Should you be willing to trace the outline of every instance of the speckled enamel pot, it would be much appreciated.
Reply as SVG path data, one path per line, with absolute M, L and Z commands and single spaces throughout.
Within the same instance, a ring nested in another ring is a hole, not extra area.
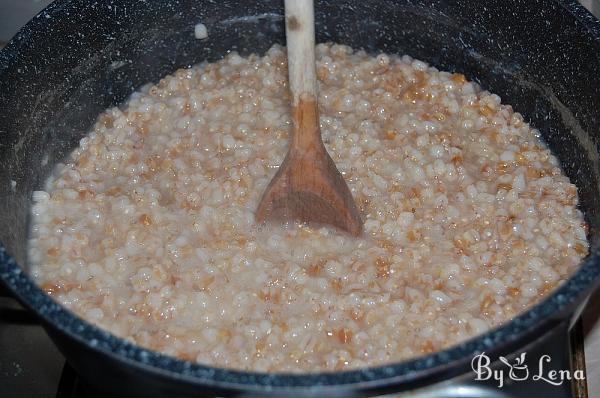
M 227 51 L 262 52 L 276 42 L 284 43 L 282 1 L 124 0 L 112 1 L 58 0 L 29 23 L 0 54 L 0 222 L 0 278 L 16 298 L 37 315 L 63 353 L 86 380 L 107 391 L 118 389 L 130 396 L 266 395 L 349 396 L 408 390 L 468 372 L 473 354 L 482 351 L 501 354 L 518 350 L 557 325 L 566 323 L 580 310 L 599 279 L 600 204 L 600 23 L 573 0 L 457 1 L 427 0 L 381 1 L 317 0 L 317 41 L 331 40 L 375 52 L 408 53 L 441 69 L 462 72 L 509 103 L 540 131 L 579 190 L 580 202 L 588 223 L 591 252 L 575 275 L 540 304 L 501 327 L 446 350 L 401 363 L 347 372 L 298 375 L 239 372 L 198 365 L 148 351 L 96 328 L 56 304 L 31 281 L 26 272 L 26 240 L 31 192 L 39 188 L 55 163 L 66 156 L 104 108 L 120 103 L 135 89 L 181 67 L 221 57 Z M 208 27 L 209 38 L 200 42 L 194 38 L 194 25 L 200 21 Z

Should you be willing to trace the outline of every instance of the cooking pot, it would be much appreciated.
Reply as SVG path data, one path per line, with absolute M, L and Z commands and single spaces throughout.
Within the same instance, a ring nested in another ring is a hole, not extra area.
M 22 29 L 0 54 L 0 266 L 0 279 L 15 298 L 37 315 L 53 340 L 85 381 L 108 394 L 117 390 L 128 396 L 186 397 L 216 395 L 254 396 L 275 395 L 322 396 L 358 396 L 410 390 L 432 384 L 448 386 L 452 378 L 473 379 L 471 360 L 476 353 L 485 352 L 494 357 L 516 352 L 553 333 L 565 333 L 599 281 L 600 205 L 600 23 L 573 0 L 453 1 L 427 0 L 320 0 L 316 2 L 317 42 L 334 41 L 372 52 L 408 54 L 444 70 L 460 72 L 500 96 L 536 128 L 561 162 L 564 171 L 578 187 L 580 203 L 589 227 L 590 252 L 577 272 L 536 306 L 494 330 L 450 348 L 404 362 L 353 371 L 291 375 L 231 371 L 183 361 L 144 349 L 99 329 L 61 307 L 35 285 L 27 274 L 26 247 L 32 191 L 40 189 L 55 164 L 64 160 L 105 108 L 122 103 L 132 91 L 178 69 L 203 61 L 215 61 L 231 50 L 262 53 L 274 43 L 285 43 L 282 1 L 120 0 L 116 1 L 57 0 Z M 501 391 L 471 383 L 471 389 L 446 391 L 435 396 L 503 396 Z M 196 40 L 193 27 L 200 22 L 207 26 L 209 38 Z

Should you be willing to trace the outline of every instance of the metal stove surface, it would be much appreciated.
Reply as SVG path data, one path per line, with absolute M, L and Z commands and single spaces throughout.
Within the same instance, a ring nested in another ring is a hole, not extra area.
M 63 365 L 65 361 L 36 320 L 12 299 L 0 297 L 0 396 L 7 398 L 27 397 L 36 398 L 50 398 L 55 396 Z

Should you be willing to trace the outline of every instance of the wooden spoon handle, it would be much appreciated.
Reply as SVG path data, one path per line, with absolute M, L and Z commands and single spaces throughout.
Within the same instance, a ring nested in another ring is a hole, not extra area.
M 315 43 L 314 10 L 313 0 L 285 0 L 285 20 L 287 44 L 289 81 L 292 98 L 292 104 L 294 107 L 298 105 L 301 97 L 307 101 L 316 101 L 317 95 L 317 91 L 315 61 Z
M 315 37 L 313 0 L 285 0 L 285 12 L 289 84 L 292 97 L 292 112 L 294 127 L 294 131 L 291 143 L 290 151 L 312 157 L 316 155 L 322 156 L 325 151 L 320 132 L 317 105 L 317 88 L 315 58 Z

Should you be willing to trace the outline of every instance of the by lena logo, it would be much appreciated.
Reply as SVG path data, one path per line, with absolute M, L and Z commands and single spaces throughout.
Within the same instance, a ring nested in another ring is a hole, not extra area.
M 505 380 L 519 381 L 530 380 L 544 382 L 557 386 L 562 385 L 565 381 L 576 380 L 584 380 L 585 376 L 584 371 L 578 369 L 572 372 L 569 370 L 563 370 L 547 369 L 551 361 L 550 355 L 543 355 L 539 358 L 537 370 L 532 369 L 531 374 L 528 366 L 525 362 L 526 358 L 526 353 L 524 352 L 514 359 L 513 363 L 509 362 L 504 356 L 497 357 L 504 366 L 492 369 L 490 357 L 483 352 L 481 354 L 475 355 L 471 362 L 472 368 L 476 375 L 475 381 L 494 380 L 497 382 L 497 387 L 502 388 L 505 384 Z
M 521 355 L 515 359 L 515 365 L 510 364 L 506 358 L 502 356 L 498 357 L 500 361 L 509 367 L 509 378 L 516 381 L 527 380 L 529 376 L 529 371 L 527 366 L 525 362 L 526 353 L 521 353 Z

